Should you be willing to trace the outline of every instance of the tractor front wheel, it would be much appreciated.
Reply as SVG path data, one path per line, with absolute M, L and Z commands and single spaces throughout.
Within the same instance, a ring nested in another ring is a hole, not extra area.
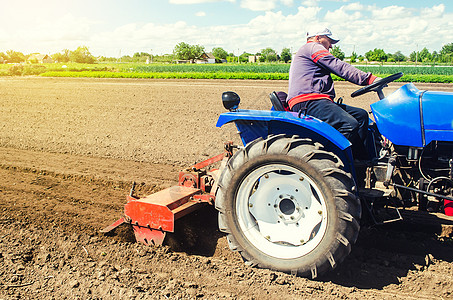
M 228 233 L 228 241 L 231 249 L 239 252 L 248 264 L 314 278 L 334 267 L 348 255 L 358 235 L 361 212 L 360 202 L 353 193 L 355 185 L 350 174 L 342 170 L 343 164 L 337 156 L 323 149 L 321 144 L 295 136 L 291 137 L 280 135 L 255 141 L 235 153 L 223 171 L 219 179 L 219 188 L 216 199 L 216 207 L 219 211 L 219 226 L 222 231 Z

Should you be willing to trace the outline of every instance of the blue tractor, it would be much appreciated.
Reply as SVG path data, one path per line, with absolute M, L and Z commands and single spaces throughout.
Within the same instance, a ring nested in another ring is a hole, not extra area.
M 176 220 L 206 204 L 214 204 L 218 212 L 219 229 L 226 233 L 230 248 L 240 253 L 248 265 L 277 270 L 301 276 L 314 278 L 334 268 L 346 258 L 357 239 L 361 225 L 366 221 L 376 224 L 402 219 L 398 208 L 402 207 L 453 215 L 453 119 L 449 112 L 453 105 L 453 93 L 420 91 L 412 84 L 406 84 L 385 98 L 383 88 L 404 74 L 397 73 L 356 91 L 350 96 L 355 97 L 370 92 L 376 92 L 381 100 L 371 105 L 374 121 L 370 121 L 367 145 L 370 159 L 366 161 L 354 160 L 350 142 L 333 127 L 311 116 L 286 111 L 276 92 L 270 95 L 273 106 L 271 110 L 265 111 L 238 109 L 240 98 L 235 92 L 223 92 L 222 99 L 227 112 L 220 115 L 216 126 L 234 122 L 244 145 L 225 144 L 225 152 L 181 171 L 177 185 L 143 198 L 136 197 L 132 188 L 122 218 L 101 231 L 108 233 L 124 222 L 130 224 L 138 241 L 147 244 L 162 244 L 167 232 L 174 232 Z
M 215 204 L 219 214 L 219 229 L 226 233 L 230 248 L 240 253 L 247 264 L 314 278 L 336 267 L 349 253 L 358 236 L 360 226 L 365 219 L 374 223 L 381 223 L 402 219 L 397 207 L 412 207 L 417 205 L 419 209 L 451 214 L 453 179 L 453 119 L 449 112 L 453 104 L 453 93 L 420 91 L 411 83 L 405 85 L 387 97 L 381 92 L 386 85 L 404 75 L 397 73 L 356 91 L 350 96 L 355 97 L 371 91 L 376 92 L 381 100 L 371 105 L 374 121 L 370 121 L 368 144 L 370 161 L 354 161 L 350 142 L 331 126 L 311 116 L 285 111 L 275 92 L 270 95 L 273 106 L 271 111 L 238 110 L 239 96 L 233 92 L 223 93 L 224 106 L 231 111 L 219 116 L 217 127 L 234 121 L 243 143 L 229 160 L 219 176 Z

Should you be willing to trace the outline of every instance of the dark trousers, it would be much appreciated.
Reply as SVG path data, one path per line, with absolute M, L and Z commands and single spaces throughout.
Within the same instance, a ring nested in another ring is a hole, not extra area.
M 348 139 L 352 144 L 352 149 L 354 158 L 361 159 L 368 159 L 369 157 L 365 147 L 365 141 L 367 136 L 369 119 L 367 111 L 363 109 L 342 104 L 338 104 L 326 99 L 319 99 L 302 102 L 297 104 L 291 110 L 297 112 L 301 110 L 305 110 L 306 114 L 319 119 L 327 123 L 336 129 Z

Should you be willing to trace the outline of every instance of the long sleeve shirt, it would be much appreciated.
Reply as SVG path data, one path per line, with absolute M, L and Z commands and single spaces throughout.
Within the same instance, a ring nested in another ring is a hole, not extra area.
M 305 101 L 326 98 L 332 100 L 335 98 L 335 93 L 333 81 L 331 74 L 332 73 L 349 81 L 358 85 L 366 85 L 374 81 L 376 77 L 369 73 L 364 72 L 341 60 L 333 56 L 322 44 L 315 42 L 308 42 L 299 49 L 293 59 L 290 67 L 289 76 L 289 84 L 287 101 L 291 109 L 296 104 Z

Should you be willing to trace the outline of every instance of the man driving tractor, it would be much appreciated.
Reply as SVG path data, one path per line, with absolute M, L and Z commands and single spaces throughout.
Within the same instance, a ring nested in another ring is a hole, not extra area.
M 290 109 L 295 112 L 303 111 L 307 114 L 315 117 L 329 124 L 340 132 L 352 143 L 354 157 L 360 159 L 368 159 L 364 146 L 368 127 L 368 113 L 363 109 L 333 102 L 335 95 L 334 85 L 331 72 L 357 85 L 369 85 L 378 78 L 369 72 L 364 72 L 333 56 L 328 50 L 340 40 L 333 37 L 330 29 L 326 29 L 307 32 L 307 43 L 302 46 L 293 57 L 289 73 L 289 84 L 287 102 Z

